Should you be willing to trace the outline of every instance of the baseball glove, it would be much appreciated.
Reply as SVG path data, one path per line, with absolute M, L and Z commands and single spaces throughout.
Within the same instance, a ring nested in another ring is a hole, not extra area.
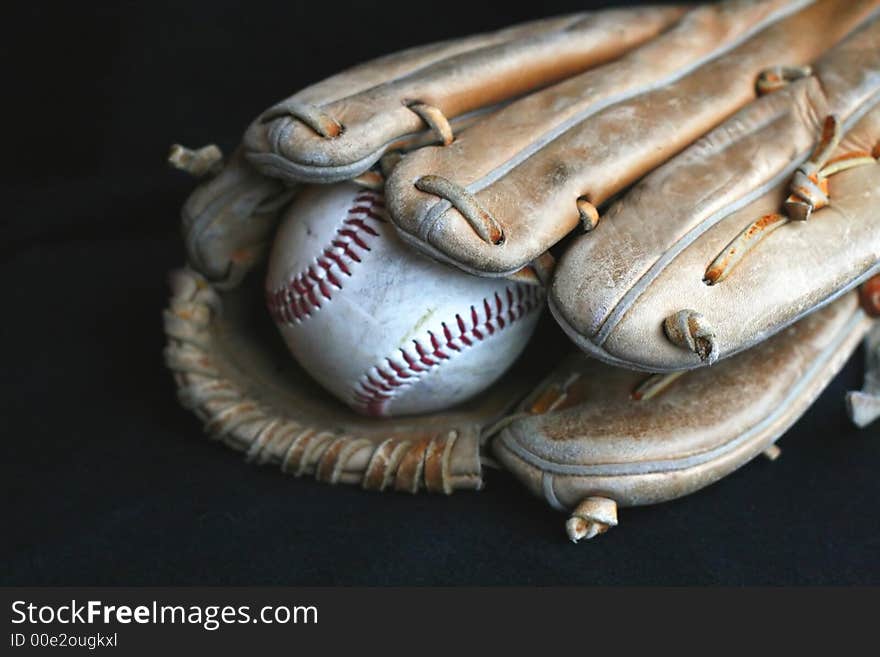
M 187 200 L 182 216 L 190 268 L 176 275 L 166 320 L 167 356 L 184 402 L 204 419 L 209 431 L 259 462 L 275 462 L 286 472 L 378 489 L 443 491 L 482 486 L 482 467 L 495 459 L 556 508 L 574 510 L 566 528 L 573 540 L 594 536 L 617 523 L 617 506 L 652 504 L 694 492 L 763 452 L 774 455 L 774 442 L 806 410 L 868 332 L 866 388 L 847 397 L 853 419 L 863 426 L 880 414 L 878 332 L 866 315 L 878 311 L 880 163 L 880 2 L 855 0 L 779 1 L 603 11 L 537 22 L 499 32 L 415 49 L 370 62 L 306 89 L 264 112 L 247 130 L 242 146 L 223 168 L 216 148 L 172 150 L 172 164 L 210 178 Z M 324 393 L 286 354 L 262 304 L 260 275 L 280 214 L 300 185 L 350 180 L 381 191 L 399 234 L 410 247 L 473 275 L 537 280 L 546 285 L 554 318 L 584 354 L 562 358 L 554 324 L 539 331 L 522 361 L 479 398 L 446 412 L 410 418 L 364 419 Z M 553 272 L 551 250 L 562 259 Z

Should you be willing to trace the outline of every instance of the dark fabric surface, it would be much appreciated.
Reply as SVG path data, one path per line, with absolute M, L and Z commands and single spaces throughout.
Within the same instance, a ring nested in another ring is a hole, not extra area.
M 2 584 L 675 584 L 880 583 L 880 427 L 858 432 L 849 425 L 843 406 L 843 392 L 861 385 L 861 351 L 802 420 L 782 439 L 783 456 L 774 463 L 758 459 L 725 480 L 684 500 L 651 508 L 622 510 L 621 527 L 592 542 L 574 546 L 565 540 L 562 517 L 501 472 L 489 471 L 487 490 L 444 497 L 374 494 L 284 477 L 275 469 L 245 465 L 241 455 L 205 439 L 198 421 L 177 405 L 171 378 L 162 363 L 161 310 L 167 298 L 166 273 L 184 262 L 176 215 L 193 182 L 163 165 L 171 141 L 197 146 L 215 140 L 229 153 L 250 118 L 283 95 L 344 67 L 394 49 L 580 8 L 590 3 L 552 1 L 537 6 L 460 2 L 429 7 L 412 3 L 153 3 L 49 9 L 32 6 L 13 20 L 6 61 L 4 192 L 7 203 L 0 243 L 5 302 L 0 334 L 4 348 L 0 401 L 4 428 Z

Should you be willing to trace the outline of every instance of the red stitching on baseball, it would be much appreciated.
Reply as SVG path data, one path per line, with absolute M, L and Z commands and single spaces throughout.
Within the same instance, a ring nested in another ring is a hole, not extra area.
M 266 303 L 272 317 L 278 324 L 291 324 L 300 322 L 321 308 L 323 303 L 332 299 L 335 291 L 342 289 L 342 278 L 338 275 L 351 276 L 352 264 L 362 262 L 361 253 L 371 250 L 368 241 L 379 236 L 379 232 L 370 222 L 386 223 L 384 199 L 380 194 L 364 189 L 355 197 L 344 221 L 335 234 L 331 242 L 305 270 L 291 277 L 286 284 L 266 291 Z
M 457 312 L 453 328 L 447 322 L 442 323 L 442 337 L 431 331 L 426 331 L 426 337 L 412 340 L 413 347 L 399 349 L 402 363 L 388 357 L 381 363 L 369 369 L 360 379 L 353 390 L 353 402 L 361 411 L 374 416 L 381 416 L 393 398 L 405 388 L 417 382 L 419 378 L 453 357 L 447 350 L 459 352 L 484 340 L 528 314 L 541 307 L 543 295 L 539 287 L 517 283 L 513 288 L 507 287 L 503 298 L 497 291 L 492 298 L 484 299 L 482 304 L 486 319 L 480 319 L 476 306 L 472 306 L 464 318 Z M 458 334 L 453 333 L 457 326 Z
M 486 319 L 481 319 L 476 306 L 471 306 L 469 313 L 454 315 L 454 323 L 442 322 L 442 336 L 428 330 L 421 339 L 412 339 L 412 347 L 399 349 L 403 363 L 389 357 L 363 374 L 353 392 L 354 404 L 369 415 L 383 415 L 387 406 L 393 398 L 424 375 L 467 348 L 472 347 L 540 307 L 543 299 L 542 290 L 536 286 L 517 284 L 506 288 L 503 294 L 496 293 L 490 298 L 483 299 L 481 306 Z M 289 279 L 286 284 L 266 291 L 267 305 L 273 319 L 280 324 L 299 323 L 321 308 L 323 303 L 332 299 L 335 291 L 343 288 L 343 276 L 351 276 L 354 264 L 362 262 L 362 254 L 371 250 L 367 240 L 381 236 L 371 222 L 387 223 L 382 194 L 363 189 L 355 198 L 342 224 L 337 230 L 331 242 L 307 268 Z

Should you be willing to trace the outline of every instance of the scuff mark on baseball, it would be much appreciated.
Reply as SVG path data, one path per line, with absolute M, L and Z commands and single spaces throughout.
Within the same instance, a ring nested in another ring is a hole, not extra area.
M 365 190 L 351 183 L 305 187 L 286 212 L 272 250 L 266 284 L 267 306 L 293 356 L 321 385 L 356 410 L 369 415 L 384 416 L 424 413 L 448 408 L 483 391 L 509 368 L 528 342 L 544 306 L 543 288 L 509 280 L 475 277 L 422 256 L 404 245 L 389 222 L 381 193 Z

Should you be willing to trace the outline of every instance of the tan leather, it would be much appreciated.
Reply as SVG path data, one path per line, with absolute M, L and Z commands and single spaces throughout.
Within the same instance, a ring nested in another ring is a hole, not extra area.
M 482 484 L 481 446 L 485 427 L 500 417 L 534 386 L 534 378 L 513 372 L 476 399 L 449 411 L 413 418 L 381 420 L 358 415 L 330 396 L 294 363 L 281 343 L 263 305 L 263 296 L 257 279 L 222 294 L 192 270 L 181 270 L 172 276 L 173 295 L 164 316 L 168 344 L 165 354 L 166 364 L 174 373 L 180 400 L 202 420 L 208 433 L 260 464 L 273 464 L 296 476 L 310 476 L 329 483 L 356 484 L 371 490 L 423 491 L 449 493 L 459 489 L 478 490 Z
M 518 409 L 525 414 L 502 431 L 491 444 L 497 459 L 532 491 L 557 509 L 573 508 L 587 497 L 607 498 L 622 506 L 653 504 L 686 495 L 720 479 L 768 448 L 801 416 L 846 361 L 872 323 L 859 308 L 853 292 L 759 346 L 715 366 L 686 373 L 655 398 L 637 401 L 631 395 L 646 375 L 603 364 L 578 354 L 565 361 Z M 530 410 L 549 390 L 567 390 L 562 403 L 548 413 L 530 414 Z
M 672 343 L 663 332 L 664 319 L 683 309 L 695 310 L 714 329 L 719 359 L 758 343 L 880 271 L 880 164 L 873 162 L 829 177 L 830 205 L 815 212 L 806 222 L 789 222 L 762 239 L 722 281 L 710 286 L 703 281 L 708 266 L 744 228 L 759 218 L 781 212 L 794 168 L 806 159 L 818 139 L 826 116 L 834 113 L 849 130 L 836 153 L 871 152 L 880 141 L 880 19 L 873 20 L 815 64 L 815 75 L 755 101 L 719 128 L 644 179 L 611 208 L 595 230 L 574 240 L 558 265 L 549 299 L 552 311 L 569 336 L 586 352 L 615 365 L 654 371 L 672 371 L 702 366 L 699 356 Z
M 814 3 L 784 2 L 763 3 L 735 2 L 694 9 L 674 28 L 614 62 L 521 99 L 464 131 L 449 147 L 427 147 L 407 155 L 393 173 L 385 189 L 390 211 L 403 236 L 418 248 L 476 274 L 508 275 L 551 247 L 579 224 L 578 197 L 598 206 L 691 143 L 755 98 L 755 83 L 760 71 L 775 65 L 809 64 L 867 18 L 880 4 L 875 0 L 820 0 Z M 417 190 L 418 181 L 426 175 L 442 176 L 469 192 L 486 213 L 499 224 L 505 238 L 500 245 L 484 241 L 459 211 L 443 198 Z
M 352 178 L 369 168 L 386 151 L 430 135 L 422 118 L 408 106 L 415 101 L 435 107 L 452 122 L 607 61 L 656 35 L 681 15 L 683 9 L 675 7 L 650 7 L 585 13 L 537 21 L 497 32 L 405 51 L 367 63 L 304 90 L 271 108 L 254 122 L 245 135 L 244 146 L 251 161 L 266 175 L 292 180 L 330 182 Z M 301 121 L 285 114 L 286 108 L 306 106 L 341 128 L 341 133 L 332 137 L 323 136 Z
M 217 175 L 210 177 L 192 192 L 182 208 L 182 230 L 189 264 L 219 288 L 235 287 L 255 264 L 266 258 L 281 208 L 291 199 L 294 190 L 277 181 L 260 175 L 244 159 L 240 152 L 236 152 L 228 163 Z

